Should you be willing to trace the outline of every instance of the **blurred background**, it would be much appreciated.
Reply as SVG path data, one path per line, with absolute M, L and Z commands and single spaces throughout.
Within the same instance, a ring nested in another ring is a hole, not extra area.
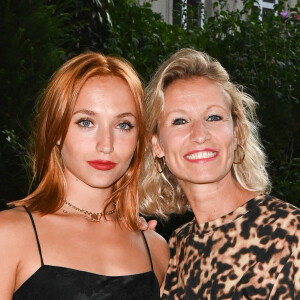
M 218 0 L 160 0 L 156 1 L 112 0 L 0 0 L 0 200 L 0 209 L 5 209 L 7 201 L 19 199 L 28 194 L 32 175 L 26 150 L 30 140 L 30 132 L 35 125 L 32 120 L 35 109 L 35 101 L 40 92 L 46 85 L 51 75 L 63 62 L 77 54 L 90 50 L 123 57 L 130 61 L 141 76 L 145 86 L 160 63 L 180 48 L 189 47 L 206 52 L 218 59 L 231 75 L 231 80 L 243 85 L 246 92 L 252 95 L 259 103 L 258 114 L 261 125 L 261 136 L 268 155 L 269 164 L 268 168 L 273 184 L 272 194 L 295 205 L 300 206 L 300 38 L 300 0 Z M 192 212 L 182 216 L 172 216 L 169 222 L 158 225 L 158 230 L 166 239 L 176 227 L 192 218 Z

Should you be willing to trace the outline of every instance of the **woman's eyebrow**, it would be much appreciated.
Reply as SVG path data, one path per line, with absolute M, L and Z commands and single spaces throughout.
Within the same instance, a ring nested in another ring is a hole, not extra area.
M 122 113 L 116 116 L 119 118 L 129 117 L 133 117 L 136 118 L 136 116 L 130 112 L 126 112 Z
M 82 114 L 92 115 L 90 116 L 97 114 L 93 111 L 91 110 L 81 109 L 83 110 L 79 110 L 73 113 L 73 115 L 81 113 Z
M 86 114 L 92 116 L 93 116 L 97 114 L 95 111 L 84 109 L 82 109 L 77 111 L 72 115 L 81 114 Z M 132 117 L 137 118 L 133 113 L 129 112 L 126 112 L 119 114 L 116 116 L 117 118 Z
M 183 113 L 183 114 L 188 112 L 184 109 L 176 108 L 172 110 L 167 112 L 166 114 L 165 112 L 165 116 L 168 116 L 174 113 Z

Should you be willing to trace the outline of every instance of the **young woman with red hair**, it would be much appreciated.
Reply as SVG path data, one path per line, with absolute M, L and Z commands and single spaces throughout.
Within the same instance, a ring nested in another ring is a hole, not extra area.
M 88 53 L 77 56 L 65 63 L 53 76 L 42 96 L 38 111 L 33 162 L 34 175 L 37 188 L 24 199 L 12 202 L 15 208 L 0 213 L 0 255 L 1 259 L 0 280 L 0 300 L 17 299 L 65 299 L 159 299 L 159 288 L 162 284 L 167 265 L 169 252 L 166 242 L 156 233 L 149 231 L 144 234 L 139 231 L 138 183 L 145 145 L 144 98 L 142 84 L 132 67 L 123 59 L 106 56 L 98 53 Z

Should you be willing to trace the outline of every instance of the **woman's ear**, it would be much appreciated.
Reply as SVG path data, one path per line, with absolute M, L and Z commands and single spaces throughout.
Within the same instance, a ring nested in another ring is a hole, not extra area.
M 156 156 L 161 158 L 162 157 L 164 156 L 164 153 L 161 147 L 158 136 L 155 133 L 152 137 L 152 144 L 153 150 Z

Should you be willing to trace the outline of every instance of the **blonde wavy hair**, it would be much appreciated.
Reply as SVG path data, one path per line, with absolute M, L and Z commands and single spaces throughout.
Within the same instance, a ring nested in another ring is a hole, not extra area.
M 237 128 L 237 136 L 238 144 L 244 147 L 244 159 L 241 147 L 236 147 L 234 161 L 242 163 L 233 164 L 231 170 L 234 178 L 247 190 L 261 193 L 269 191 L 271 187 L 270 181 L 266 169 L 266 156 L 259 137 L 258 128 L 259 124 L 257 120 L 255 111 L 257 103 L 247 94 L 243 92 L 243 88 L 231 82 L 227 72 L 218 61 L 205 53 L 191 49 L 181 49 L 164 62 L 157 70 L 146 89 L 146 117 L 147 141 L 144 165 L 140 181 L 140 209 L 142 214 L 146 215 L 155 215 L 165 220 L 172 213 L 184 213 L 189 207 L 188 202 L 174 175 L 169 170 L 167 165 L 162 173 L 158 173 L 154 164 L 154 154 L 151 141 L 153 135 L 157 134 L 159 117 L 164 108 L 164 93 L 167 87 L 173 82 L 179 79 L 187 79 L 197 77 L 206 77 L 219 84 L 227 92 L 231 99 L 232 107 L 231 112 L 234 124 Z

